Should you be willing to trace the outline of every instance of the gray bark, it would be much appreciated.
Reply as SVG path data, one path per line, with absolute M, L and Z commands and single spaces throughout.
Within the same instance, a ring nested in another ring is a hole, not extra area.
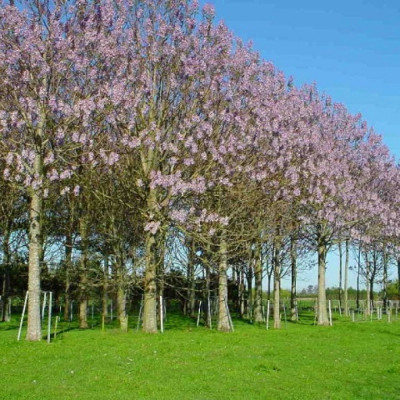
M 357 284 L 356 297 L 356 307 L 358 311 L 360 308 L 360 284 L 361 266 L 361 243 L 359 243 L 358 252 L 358 256 L 357 275 L 357 279 L 356 286 Z
M 128 328 L 128 319 L 126 311 L 126 292 L 124 289 L 124 285 L 120 283 L 119 285 L 118 283 L 117 294 L 117 307 L 118 317 L 120 325 L 120 330 L 124 332 L 127 332 Z
M 397 261 L 397 265 L 398 281 L 398 293 L 400 299 L 400 258 L 398 258 Z
M 348 238 L 347 238 L 345 242 L 345 260 L 344 281 L 344 312 L 345 316 L 349 316 L 348 297 L 348 281 L 349 261 L 349 252 L 350 242 Z
M 253 271 L 251 263 L 251 259 L 248 268 L 248 272 L 246 277 L 247 279 L 247 289 L 246 310 L 247 318 L 252 319 L 253 313 L 253 309 L 252 311 L 253 305 L 253 292 L 252 287 L 253 275 Z
M 296 239 L 292 236 L 290 240 L 290 247 L 291 269 L 291 321 L 297 321 L 297 308 L 296 310 L 297 296 L 296 288 L 297 280 L 297 250 Z
M 343 260 L 342 243 L 340 240 L 338 244 L 339 256 L 339 290 L 338 295 L 340 303 L 342 300 L 342 284 L 343 266 Z
M 103 283 L 102 292 L 102 300 L 101 298 L 102 304 L 102 320 L 105 321 L 108 317 L 108 289 L 109 272 L 108 257 L 107 255 L 104 259 Z
M 228 267 L 227 256 L 227 244 L 225 236 L 225 233 L 221 233 L 220 248 L 219 250 L 220 256 L 218 276 L 219 276 L 218 289 L 218 320 L 217 329 L 220 331 L 231 331 L 230 320 L 228 305 L 228 288 L 227 271 Z
M 387 310 L 388 300 L 387 290 L 388 282 L 388 256 L 386 243 L 384 241 L 383 246 L 383 255 L 382 253 L 383 261 L 383 306 L 385 311 Z
M 143 324 L 143 331 L 149 333 L 157 333 L 158 330 L 157 325 L 157 301 L 156 296 L 157 292 L 156 283 L 156 253 L 155 244 L 156 244 L 154 235 L 150 232 L 146 232 L 145 245 L 145 252 L 146 250 L 145 259 L 146 267 L 145 271 L 144 292 Z
M 318 304 L 317 311 L 318 325 L 329 325 L 328 313 L 327 312 L 326 289 L 325 285 L 326 279 L 325 277 L 326 273 L 326 260 L 327 248 L 326 243 L 324 237 L 320 237 L 318 243 Z
M 41 218 L 43 202 L 42 188 L 34 189 L 30 190 L 30 212 L 29 239 L 28 288 L 29 292 L 28 307 L 28 322 L 26 339 L 30 341 L 40 341 L 42 336 L 41 331 L 41 321 L 40 304 L 41 292 L 40 263 L 42 252 L 42 231 Z M 34 162 L 34 171 L 39 177 L 43 176 L 42 166 L 43 162 L 41 153 L 37 149 Z M 42 126 L 39 130 L 39 135 L 42 135 Z
M 255 258 L 254 263 L 255 261 L 255 299 L 254 316 L 254 320 L 257 324 L 263 322 L 262 303 L 262 271 L 261 248 L 260 243 L 256 243 L 255 254 L 254 253 Z
M 195 317 L 197 312 L 196 307 L 196 289 L 195 270 L 196 248 L 196 244 L 193 240 L 189 240 L 187 245 L 188 249 L 188 258 L 187 279 L 188 283 L 187 300 L 188 305 L 187 310 L 187 314 L 191 316 L 191 317 Z
M 245 269 L 241 268 L 238 275 L 240 277 L 239 280 L 240 280 L 239 285 L 239 306 L 240 316 L 243 317 L 245 313 L 245 287 L 244 280 L 245 282 L 244 274 L 244 270 Z
M 70 275 L 72 264 L 72 235 L 69 231 L 66 236 L 65 249 L 65 266 L 64 264 L 65 272 L 65 282 L 64 299 L 65 297 L 64 306 L 64 321 L 69 321 L 70 301 Z
M 205 275 L 205 280 L 204 297 L 205 311 L 206 309 L 205 316 L 205 325 L 209 328 L 211 328 L 212 320 L 211 312 L 210 295 L 210 286 L 211 282 L 210 273 L 210 268 L 208 264 L 204 265 Z
M 274 329 L 281 329 L 280 303 L 280 290 L 281 268 L 281 261 L 280 257 L 281 247 L 281 238 L 278 236 L 276 236 L 274 241 L 273 256 L 274 283 L 274 285 Z M 279 236 L 279 231 L 278 234 Z
M 3 276 L 2 301 L 2 322 L 7 322 L 10 320 L 9 309 L 9 302 L 11 301 L 10 294 L 11 290 L 10 279 L 10 271 L 11 267 L 10 265 L 11 261 L 9 245 L 10 232 L 9 229 L 6 229 L 3 236 L 3 255 L 4 257 L 3 262 L 5 269 Z
M 82 216 L 80 220 L 81 251 L 80 260 L 80 274 L 79 297 L 79 325 L 80 329 L 86 329 L 89 327 L 87 318 L 88 296 L 88 278 L 87 274 L 88 262 L 88 241 L 87 220 L 85 216 Z
M 367 251 L 365 254 L 366 262 L 366 300 L 365 315 L 368 316 L 371 314 L 371 310 L 370 293 L 370 283 L 371 267 Z

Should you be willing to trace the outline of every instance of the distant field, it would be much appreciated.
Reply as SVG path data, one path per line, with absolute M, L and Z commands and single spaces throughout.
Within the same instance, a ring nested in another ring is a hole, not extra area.
M 73 325 L 61 325 L 60 329 L 68 329 L 50 344 L 43 342 L 37 343 L 17 342 L 17 319 L 8 324 L 0 324 L 0 399 L 8 400 L 31 399 L 46 400 L 93 399 L 187 399 L 206 400 L 229 399 L 341 399 L 369 399 L 373 400 L 400 399 L 400 320 L 387 323 L 385 319 L 378 321 L 361 321 L 354 323 L 347 319 L 336 316 L 333 327 L 312 326 L 313 316 L 302 316 L 302 324 L 287 323 L 287 329 L 266 331 L 264 326 L 251 325 L 244 321 L 234 320 L 235 332 L 226 334 L 197 327 L 192 320 L 173 315 L 167 320 L 165 334 L 147 335 L 132 329 L 125 335 L 110 326 L 103 333 L 98 326 L 86 331 L 80 331 Z

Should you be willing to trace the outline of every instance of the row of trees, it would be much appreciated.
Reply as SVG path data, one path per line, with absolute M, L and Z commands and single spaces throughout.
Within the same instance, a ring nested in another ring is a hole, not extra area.
M 262 274 L 273 275 L 275 303 L 279 308 L 280 277 L 286 264 L 291 268 L 293 294 L 295 290 L 298 259 L 316 250 L 318 257 L 318 324 L 327 325 L 325 282 L 326 256 L 333 245 L 341 242 L 346 254 L 354 243 L 365 256 L 366 274 L 371 277 L 375 252 L 382 255 L 385 280 L 391 258 L 397 259 L 400 170 L 379 137 L 358 115 L 353 115 L 312 86 L 297 87 L 281 73 L 233 35 L 223 23 L 214 23 L 214 9 L 208 4 L 200 12 L 196 0 L 48 0 L 22 1 L 17 5 L 0 0 L 0 72 L 1 198 L 1 230 L 3 266 L 15 265 L 28 254 L 28 340 L 40 340 L 40 271 L 51 259 L 63 264 L 66 303 L 71 283 L 70 272 L 75 258 L 79 258 L 79 294 L 81 326 L 86 327 L 88 290 L 94 261 L 106 272 L 112 267 L 122 329 L 126 329 L 125 301 L 128 287 L 139 279 L 144 292 L 143 330 L 157 332 L 157 297 L 165 288 L 165 269 L 178 264 L 185 265 L 190 299 L 196 294 L 196 277 L 204 273 L 205 291 L 209 290 L 211 273 L 218 276 L 218 330 L 229 330 L 228 275 L 242 287 L 255 276 L 254 320 L 261 319 Z

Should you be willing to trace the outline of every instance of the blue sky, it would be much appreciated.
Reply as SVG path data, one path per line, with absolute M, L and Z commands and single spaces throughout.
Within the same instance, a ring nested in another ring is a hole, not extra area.
M 215 6 L 217 20 L 222 19 L 233 32 L 245 41 L 252 41 L 255 50 L 259 51 L 263 58 L 272 62 L 288 76 L 293 76 L 295 84 L 316 83 L 320 91 L 326 92 L 337 102 L 341 102 L 353 113 L 361 113 L 370 126 L 383 136 L 383 140 L 399 161 L 400 154 L 400 2 L 393 0 L 330 0 L 215 0 L 208 2 Z M 337 285 L 337 257 L 331 254 L 328 258 L 327 286 Z M 317 284 L 316 270 L 300 274 L 299 288 L 305 287 L 309 284 Z M 350 273 L 350 284 L 355 287 L 356 274 Z M 288 287 L 290 282 L 284 282 L 283 286 Z
M 209 2 L 215 6 L 217 19 L 222 19 L 235 34 L 246 41 L 251 40 L 264 59 L 271 61 L 288 76 L 292 75 L 297 85 L 315 82 L 320 90 L 330 95 L 334 101 L 341 102 L 353 113 L 361 112 L 365 120 L 379 132 L 398 160 L 400 158 L 399 121 L 400 109 L 400 2 L 393 0 L 334 0 L 330 1 L 318 0 L 215 0 Z

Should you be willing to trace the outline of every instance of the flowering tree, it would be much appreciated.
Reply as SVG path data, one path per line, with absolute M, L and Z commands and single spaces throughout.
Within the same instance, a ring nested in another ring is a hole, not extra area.
M 40 319 L 40 263 L 42 243 L 43 203 L 54 182 L 70 178 L 76 169 L 78 160 L 69 159 L 70 152 L 81 142 L 90 140 L 87 128 L 96 126 L 89 123 L 94 110 L 101 110 L 102 105 L 95 93 L 89 91 L 95 87 L 96 92 L 100 89 L 92 82 L 100 76 L 98 54 L 106 54 L 101 46 L 104 42 L 92 37 L 95 14 L 91 21 L 83 18 L 85 2 L 69 3 L 62 1 L 49 2 L 43 1 L 22 3 L 19 9 L 12 4 L 8 5 L 2 1 L 0 5 L 0 71 L 2 80 L 0 110 L 2 150 L 7 164 L 2 175 L 25 190 L 30 199 L 29 266 L 28 340 L 41 340 Z M 96 42 L 98 53 L 92 50 Z M 93 29 L 86 29 L 91 22 Z
M 111 260 L 117 276 L 118 307 L 121 327 L 126 330 L 125 304 L 127 265 L 132 265 L 131 256 L 139 249 L 144 255 L 144 306 L 143 329 L 147 332 L 157 332 L 157 293 L 161 293 L 166 242 L 176 227 L 183 233 L 195 259 L 198 246 L 218 276 L 219 315 L 218 330 L 229 330 L 228 289 L 228 272 L 233 263 L 247 264 L 250 287 L 253 271 L 256 277 L 255 320 L 262 321 L 262 254 L 267 242 L 272 246 L 275 277 L 275 327 L 279 326 L 279 283 L 285 248 L 289 242 L 293 277 L 296 270 L 296 244 L 300 232 L 317 251 L 319 276 L 318 324 L 327 325 L 325 286 L 326 254 L 335 241 L 363 236 L 363 241 L 378 240 L 386 253 L 399 238 L 399 204 L 394 200 L 399 182 L 398 169 L 378 137 L 360 119 L 309 86 L 298 89 L 269 63 L 264 62 L 254 50 L 240 41 L 221 23 L 214 23 L 214 9 L 207 4 L 201 12 L 196 1 L 178 0 L 63 0 L 10 3 L 0 0 L 0 104 L 1 168 L 4 180 L 29 199 L 29 303 L 28 340 L 40 340 L 40 265 L 43 258 L 43 226 L 49 222 L 44 205 L 63 207 L 68 223 L 52 235 L 64 238 L 66 263 L 71 263 L 73 235 L 79 245 L 75 250 L 81 257 L 81 327 L 85 326 L 87 299 L 87 268 L 91 251 L 98 251 Z M 193 308 L 194 273 L 192 268 L 190 295 Z M 91 237 L 102 243 L 97 247 L 92 244 Z M 297 243 L 304 250 L 304 239 Z

